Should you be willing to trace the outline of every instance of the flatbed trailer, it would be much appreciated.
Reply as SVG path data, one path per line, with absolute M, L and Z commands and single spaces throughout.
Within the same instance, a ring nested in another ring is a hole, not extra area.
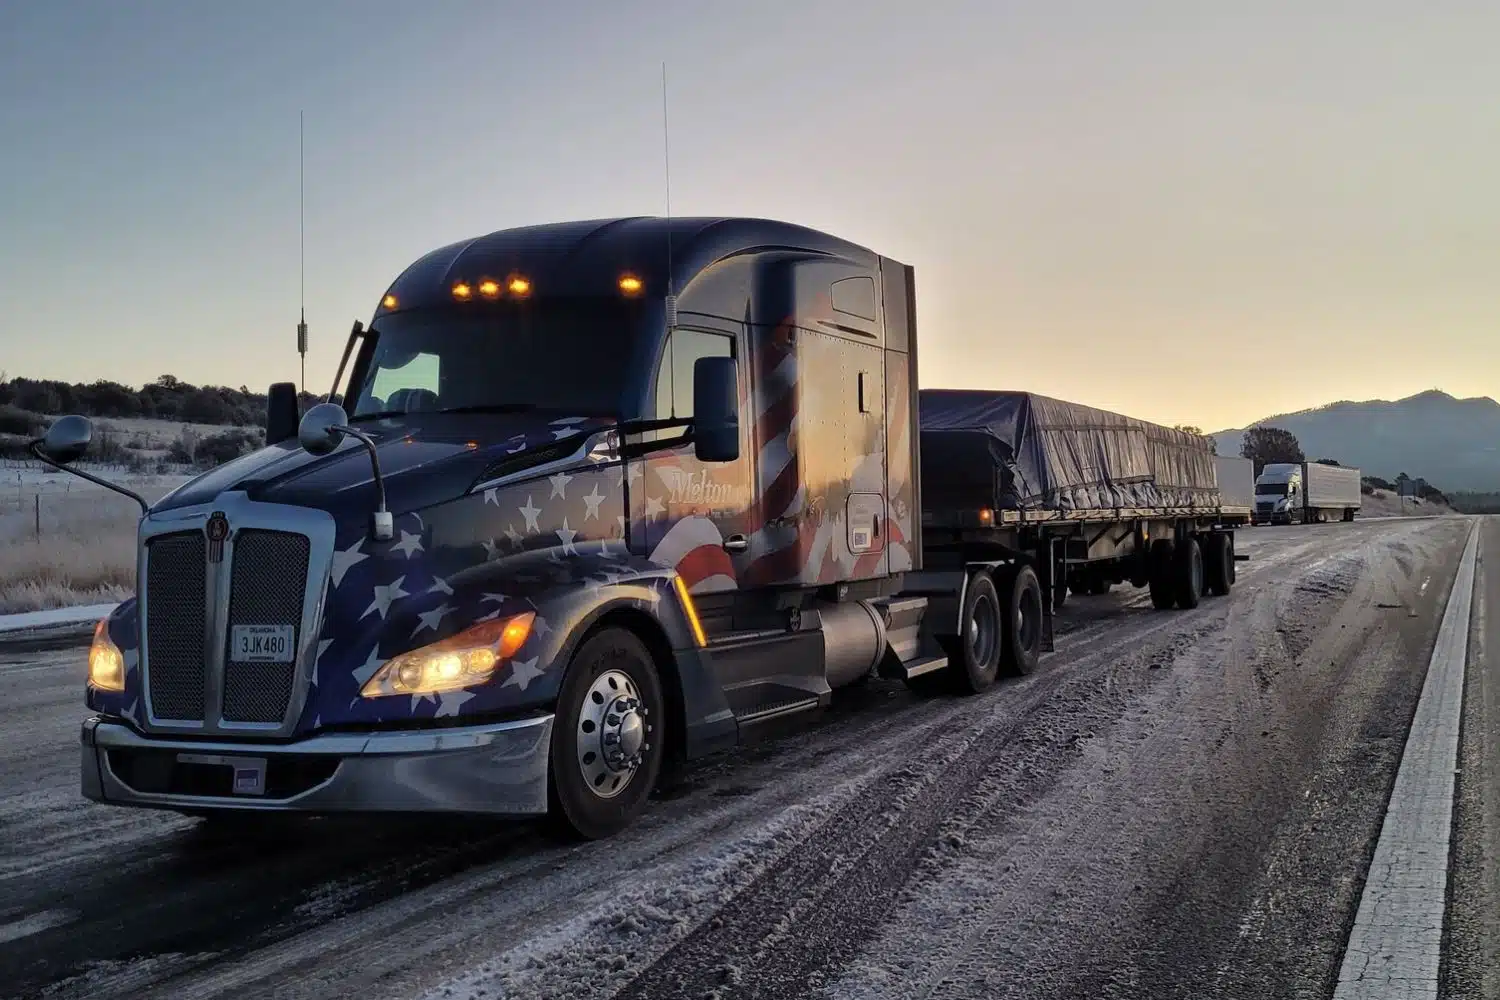
M 248 812 L 434 812 L 548 816 L 572 835 L 607 837 L 639 815 L 664 766 L 732 747 L 759 723 L 827 706 L 834 691 L 880 674 L 919 689 L 972 694 L 1035 668 L 1068 591 L 1098 593 L 1121 581 L 1149 588 L 1156 608 L 1189 608 L 1234 584 L 1234 533 L 1249 511 L 1223 505 L 1202 439 L 1131 418 L 1026 393 L 919 391 L 913 268 L 808 227 L 758 219 L 640 218 L 556 223 L 468 238 L 423 255 L 386 287 L 368 327 L 355 322 L 327 400 L 300 413 L 295 386 L 280 382 L 269 391 L 265 448 L 203 474 L 152 505 L 141 502 L 137 592 L 100 623 L 91 646 L 81 742 L 81 792 L 94 802 L 174 810 L 231 824 Z M 60 467 L 85 454 L 92 425 L 76 415 L 55 421 L 32 451 Z

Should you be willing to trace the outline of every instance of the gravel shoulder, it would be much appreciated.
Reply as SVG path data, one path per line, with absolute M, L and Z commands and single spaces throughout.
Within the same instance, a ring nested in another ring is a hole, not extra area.
M 1240 585 L 1190 613 L 1155 613 L 1137 590 L 1068 601 L 1054 653 L 1035 674 L 973 699 L 915 699 L 899 686 L 876 682 L 839 700 L 832 711 L 694 768 L 627 833 L 601 845 L 556 846 L 529 825 L 494 827 L 440 820 L 393 824 L 311 824 L 294 834 L 214 839 L 176 816 L 89 805 L 75 791 L 82 651 L 0 651 L 0 980 L 21 997 L 737 997 L 1327 996 L 1332 984 L 1468 521 L 1432 519 L 1252 530 L 1243 535 Z

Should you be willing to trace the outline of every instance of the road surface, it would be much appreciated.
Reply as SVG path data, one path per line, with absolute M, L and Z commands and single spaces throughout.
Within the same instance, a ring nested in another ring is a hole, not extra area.
M 1331 997 L 1470 520 L 1455 518 L 1255 529 L 1240 534 L 1240 578 L 1233 594 L 1189 612 L 1155 613 L 1139 590 L 1070 600 L 1042 669 L 975 699 L 920 699 L 881 681 L 844 697 L 822 718 L 792 722 L 752 746 L 692 769 L 628 832 L 606 843 L 559 847 L 530 825 L 496 826 L 447 819 L 319 824 L 219 838 L 172 814 L 104 808 L 80 800 L 76 789 L 82 650 L 0 651 L 0 996 L 253 998 L 744 997 L 804 998 Z M 1500 840 L 1500 679 L 1486 661 L 1500 646 L 1500 575 L 1480 567 L 1475 595 L 1442 980 L 1446 996 L 1500 996 Z M 1500 522 L 1484 524 L 1481 552 L 1500 553 Z

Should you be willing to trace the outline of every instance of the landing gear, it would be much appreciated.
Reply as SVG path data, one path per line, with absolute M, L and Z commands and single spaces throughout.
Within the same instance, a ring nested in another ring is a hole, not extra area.
M 549 763 L 549 817 L 562 833 L 589 839 L 605 838 L 624 828 L 641 812 L 661 770 L 665 741 L 661 727 L 665 721 L 663 692 L 652 657 L 640 639 L 626 629 L 606 628 L 587 640 L 573 657 L 559 695 Z

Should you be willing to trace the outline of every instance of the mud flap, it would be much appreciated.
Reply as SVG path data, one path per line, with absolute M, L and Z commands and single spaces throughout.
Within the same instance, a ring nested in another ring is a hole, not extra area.
M 1037 567 L 1042 593 L 1042 632 L 1040 640 L 1040 651 L 1046 653 L 1055 651 L 1053 627 L 1054 611 L 1054 574 L 1057 563 L 1055 550 L 1057 539 L 1049 536 L 1046 540 L 1041 565 Z

